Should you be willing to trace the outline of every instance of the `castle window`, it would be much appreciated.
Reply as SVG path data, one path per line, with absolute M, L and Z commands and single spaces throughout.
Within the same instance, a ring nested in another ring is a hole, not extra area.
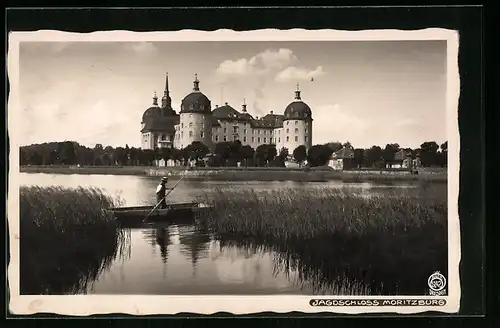
M 200 134 L 200 137 L 203 138 L 204 138 L 204 135 L 203 130 Z
M 295 136 L 295 142 L 298 142 L 298 136 Z
M 254 142 L 255 138 L 253 136 L 252 139 L 252 144 Z
M 184 128 L 184 124 L 182 122 L 181 124 L 181 128 Z
M 286 139 L 287 143 L 289 140 L 289 136 L 287 136 Z
M 261 134 L 261 130 L 258 130 L 258 134 L 260 135 Z M 260 139 L 260 138 L 259 137 L 259 139 Z
M 190 129 L 193 125 L 193 123 L 191 121 L 189 124 Z
M 223 138 L 223 141 L 227 141 L 227 137 L 225 135 Z
M 189 131 L 189 137 L 192 137 L 193 136 L 193 132 L 191 131 Z
M 244 142 L 248 141 L 246 140 L 246 136 L 244 136 L 243 139 Z
M 266 143 L 267 142 L 267 138 L 264 137 L 264 143 Z
M 181 136 L 183 136 L 183 131 L 181 131 Z
M 295 128 L 295 133 L 298 133 L 298 128 Z
M 228 132 L 227 131 L 227 128 L 224 128 L 224 133 Z
M 244 128 L 244 134 L 248 133 L 247 132 L 246 128 L 245 130 Z
M 286 125 L 289 125 L 289 121 L 288 122 L 287 120 Z
M 289 133 L 289 129 L 287 127 L 286 132 L 287 133 Z
M 204 127 L 204 123 L 202 121 L 201 126 L 202 130 Z
M 257 142 L 260 143 L 260 137 L 258 137 Z
M 280 141 L 280 137 L 278 137 L 278 144 Z
M 248 124 L 245 122 L 242 124 L 245 126 Z
M 238 131 L 238 127 L 237 126 L 233 126 L 233 133 L 237 133 Z
M 305 129 L 305 133 L 307 134 L 307 130 L 308 131 L 306 127 Z
M 218 141 L 219 139 L 217 134 L 215 137 L 215 141 Z
M 298 121 L 296 119 L 294 123 L 295 123 L 296 126 L 298 123 Z
M 306 135 L 305 138 L 306 143 L 308 138 Z

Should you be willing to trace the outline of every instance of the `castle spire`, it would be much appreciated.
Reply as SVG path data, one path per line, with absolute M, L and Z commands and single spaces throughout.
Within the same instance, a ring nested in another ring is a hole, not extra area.
M 198 78 L 197 73 L 195 75 L 194 86 L 193 90 L 195 91 L 199 91 L 200 90 L 199 87 L 199 82 Z
M 158 98 L 155 90 L 153 98 L 153 104 L 154 106 L 158 106 Z
M 165 94 L 168 94 L 169 92 L 169 85 L 168 72 L 166 72 L 165 90 L 165 92 L 164 90 Z
M 295 92 L 295 99 L 297 100 L 301 100 L 301 96 L 300 94 L 301 92 L 299 87 L 299 83 L 297 83 L 297 88 Z
M 166 74 L 165 87 L 164 94 L 162 98 L 162 107 L 165 108 L 170 108 L 171 106 L 171 99 L 169 93 L 169 88 L 168 71 Z
M 242 110 L 245 114 L 247 111 L 246 106 L 247 108 L 246 100 L 244 97 L 242 108 Z

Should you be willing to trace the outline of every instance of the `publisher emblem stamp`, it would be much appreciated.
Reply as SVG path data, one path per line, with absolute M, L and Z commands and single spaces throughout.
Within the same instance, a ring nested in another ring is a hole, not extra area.
M 430 289 L 429 292 L 430 295 L 439 295 L 437 296 L 444 295 L 446 292 L 446 278 L 438 271 L 430 275 L 428 279 L 428 285 Z

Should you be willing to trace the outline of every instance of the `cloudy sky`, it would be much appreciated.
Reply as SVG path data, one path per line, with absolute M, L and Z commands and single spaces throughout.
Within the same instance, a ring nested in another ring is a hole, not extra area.
M 302 91 L 302 99 L 311 107 L 313 114 L 313 144 L 335 141 L 350 141 L 356 148 L 397 142 L 404 147 L 418 147 L 422 142 L 432 140 L 440 143 L 446 141 L 446 41 L 357 41 L 303 42 L 160 42 L 156 43 L 80 42 L 22 42 L 20 48 L 20 93 L 23 127 L 21 144 L 73 140 L 85 145 L 139 146 L 140 142 L 140 123 L 143 112 L 151 105 L 154 90 L 161 99 L 164 86 L 165 72 L 169 72 L 171 95 L 174 109 L 178 111 L 181 99 L 192 90 L 194 74 L 198 73 L 201 91 L 211 99 L 213 106 L 227 102 L 239 111 L 245 98 L 250 113 L 255 116 L 262 116 L 270 112 L 281 113 L 292 100 L 298 82 Z

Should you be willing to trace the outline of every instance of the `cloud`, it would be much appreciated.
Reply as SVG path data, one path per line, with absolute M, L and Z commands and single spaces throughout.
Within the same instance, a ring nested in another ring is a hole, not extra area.
M 226 60 L 219 64 L 216 70 L 216 74 L 221 80 L 244 76 L 265 74 L 273 70 L 279 70 L 297 61 L 297 58 L 290 49 L 281 48 L 277 50 L 269 49 L 263 52 L 257 54 L 249 58 L 242 58 L 234 60 Z
M 156 53 L 158 50 L 155 46 L 155 45 L 149 42 L 128 42 L 126 43 L 125 44 L 125 48 L 134 52 L 140 54 L 148 55 Z
M 54 41 L 48 42 L 21 42 L 20 47 L 21 51 L 25 52 L 38 54 L 42 53 L 57 54 L 65 50 L 76 43 L 59 41 Z
M 332 141 L 350 141 L 355 148 L 367 138 L 368 128 L 368 123 L 360 118 L 350 113 L 348 109 L 344 108 L 339 104 L 332 105 L 321 105 L 312 109 L 313 113 L 313 143 L 316 144 L 324 143 Z
M 279 82 L 298 81 L 307 81 L 325 74 L 322 66 L 317 66 L 316 70 L 306 70 L 308 69 L 292 66 L 286 68 L 280 72 L 276 75 L 275 80 Z

